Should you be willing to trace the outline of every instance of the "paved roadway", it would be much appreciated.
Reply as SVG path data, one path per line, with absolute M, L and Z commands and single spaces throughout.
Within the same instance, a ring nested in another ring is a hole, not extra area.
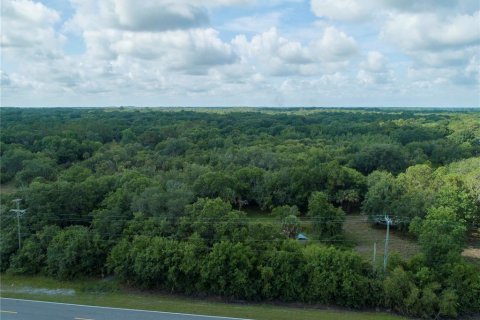
M 233 320 L 247 320 L 245 319 L 200 315 L 152 311 L 92 306 L 60 303 L 16 299 L 0 298 L 0 319 L 3 320 Z

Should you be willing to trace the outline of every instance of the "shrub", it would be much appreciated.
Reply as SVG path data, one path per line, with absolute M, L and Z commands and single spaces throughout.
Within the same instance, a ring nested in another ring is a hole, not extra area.
M 91 275 L 98 274 L 104 261 L 100 261 L 98 251 L 93 244 L 91 233 L 88 228 L 81 226 L 71 226 L 59 232 L 53 239 L 48 247 L 47 254 L 47 268 L 49 273 L 56 278 L 66 279 L 70 279 L 76 276 L 83 275 Z

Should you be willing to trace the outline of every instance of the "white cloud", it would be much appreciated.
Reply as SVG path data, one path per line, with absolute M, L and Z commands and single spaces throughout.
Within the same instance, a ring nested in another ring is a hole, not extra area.
M 67 22 L 66 30 L 80 32 L 85 29 L 100 28 L 106 28 L 121 29 L 135 31 L 162 31 L 182 29 L 196 28 L 209 25 L 209 18 L 207 9 L 224 6 L 244 5 L 253 3 L 249 0 L 144 0 L 140 1 L 134 0 L 70 0 L 76 11 L 74 17 Z
M 60 19 L 59 13 L 47 7 L 40 3 L 26 0 L 8 0 L 2 3 L 2 31 L 0 37 L 0 44 L 3 52 L 9 53 L 11 50 L 14 55 L 20 54 L 25 55 L 34 55 L 47 57 L 61 48 L 64 38 L 55 31 L 54 26 Z
M 75 31 L 83 35 L 87 51 L 85 57 L 93 59 L 114 60 L 126 56 L 132 59 L 148 60 L 152 62 L 142 64 L 151 69 L 151 64 L 155 65 L 155 69 L 175 71 L 191 74 L 203 74 L 208 72 L 209 68 L 235 62 L 237 58 L 230 45 L 221 40 L 217 31 L 209 27 L 200 27 L 206 24 L 208 20 L 205 9 L 199 6 L 203 2 L 193 1 L 177 1 L 167 0 L 155 1 L 149 0 L 140 2 L 129 0 L 108 0 L 99 2 L 84 0 L 80 1 L 76 0 L 75 5 L 77 10 L 75 15 L 67 24 L 67 29 Z M 218 1 L 209 5 L 227 5 L 229 1 Z M 230 3 L 237 4 L 241 1 L 234 1 Z
M 250 41 L 243 35 L 236 36 L 232 41 L 232 43 L 239 54 L 247 59 L 251 63 L 257 66 L 265 72 L 271 75 L 282 76 L 300 72 L 298 65 L 312 62 L 310 58 L 308 49 L 303 46 L 298 42 L 288 40 L 280 36 L 276 28 L 272 28 L 267 31 L 252 37 Z
M 211 66 L 232 63 L 236 58 L 229 44 L 222 42 L 218 37 L 218 32 L 211 28 L 207 29 L 193 29 L 186 31 L 180 30 L 157 33 L 143 32 L 119 32 L 116 39 L 106 39 L 110 43 L 109 49 L 117 55 L 127 55 L 141 59 L 161 59 L 165 68 L 182 69 L 184 68 L 189 70 Z
M 357 78 L 360 83 L 366 85 L 381 85 L 386 84 L 391 82 L 393 77 L 392 72 L 388 68 L 386 59 L 383 54 L 377 51 L 369 51 L 364 62 L 360 66 L 361 68 L 357 74 Z
M 386 60 L 384 56 L 384 55 L 377 51 L 370 51 L 367 56 L 367 59 L 365 64 L 364 65 L 365 69 L 372 72 L 381 72 L 385 71 L 386 67 Z
M 3 87 L 8 86 L 12 84 L 12 82 L 9 75 L 5 72 L 1 70 L 0 71 L 0 83 L 1 87 Z
M 317 17 L 353 23 L 365 21 L 379 15 L 387 15 L 393 13 L 425 13 L 432 12 L 448 14 L 458 14 L 471 13 L 479 8 L 478 0 L 423 0 L 419 1 L 407 0 L 310 0 L 310 7 L 312 11 Z
M 356 53 L 358 48 L 355 40 L 343 32 L 335 28 L 336 27 L 328 26 L 324 31 L 322 38 L 318 41 L 314 42 L 313 46 L 316 54 L 321 60 L 330 61 L 343 61 L 347 59 Z
M 194 28 L 207 25 L 209 20 L 206 9 L 193 2 L 166 0 L 144 0 L 140 1 L 126 0 L 104 0 L 100 1 L 92 0 L 72 0 L 72 4 L 76 10 L 75 14 L 66 24 L 66 30 L 81 32 L 86 29 L 96 29 L 105 28 L 136 31 L 151 31 L 156 32 L 161 31 Z
M 480 57 L 477 55 L 471 58 L 466 68 L 465 69 L 465 76 L 469 78 L 475 79 L 477 83 L 480 83 Z
M 419 1 L 403 0 L 376 0 L 378 6 L 388 9 L 394 9 L 399 11 L 412 12 L 423 12 L 431 11 L 439 12 L 437 11 L 456 12 L 470 12 L 478 9 L 478 0 L 423 0 Z
M 372 8 L 372 1 L 368 0 L 359 1 L 355 0 L 311 0 L 310 5 L 313 12 L 317 17 L 326 18 L 343 21 L 359 21 L 364 20 L 370 16 L 372 12 L 371 10 Z
M 403 49 L 408 51 L 415 50 L 435 50 L 456 47 L 468 46 L 480 43 L 480 29 L 479 25 L 480 17 L 480 10 L 471 15 L 466 14 L 442 17 L 432 13 L 406 13 L 394 14 L 388 19 L 382 32 L 382 37 L 387 40 L 398 45 Z
M 467 71 L 470 64 L 480 52 L 480 10 L 469 13 L 461 14 L 453 12 L 403 12 L 390 14 L 381 32 L 381 38 L 395 46 L 412 59 L 412 64 L 407 74 L 409 78 L 413 79 L 413 83 L 418 84 L 423 87 L 431 86 L 425 83 L 429 77 L 434 85 L 439 85 L 445 83 L 450 83 L 467 85 L 478 84 L 478 77 Z
M 280 76 L 301 75 L 312 75 L 325 72 L 330 73 L 335 72 L 344 67 L 348 64 L 350 58 L 357 53 L 357 45 L 354 39 L 344 33 L 329 25 L 318 39 L 304 45 L 297 41 L 291 41 L 281 36 L 276 28 L 272 28 L 267 31 L 252 37 L 249 42 L 244 35 L 236 36 L 232 42 L 241 56 L 246 57 L 252 63 L 256 65 L 270 75 Z
M 138 1 L 124 0 L 114 0 L 113 3 L 118 25 L 121 27 L 132 30 L 151 31 L 159 31 L 181 29 L 202 26 L 207 24 L 209 20 L 206 10 L 193 4 L 169 0 L 170 1 L 147 0 Z
M 221 0 L 71 0 L 72 16 L 69 10 L 60 12 L 32 0 L 8 0 L 3 2 L 1 44 L 3 69 L 0 73 L 3 103 L 14 104 L 86 105 L 145 104 L 225 104 L 278 105 L 295 104 L 366 105 L 383 101 L 398 105 L 405 101 L 410 105 L 456 102 L 453 97 L 465 105 L 479 100 L 473 86 L 478 89 L 480 52 L 478 0 L 434 0 L 414 1 L 392 0 L 311 0 L 310 11 L 304 9 L 305 1 Z M 84 47 L 84 52 L 76 51 Z
M 280 22 L 283 15 L 283 12 L 270 12 L 265 14 L 259 14 L 247 16 L 240 17 L 232 20 L 226 23 L 223 28 L 228 30 L 240 32 L 250 32 L 257 33 L 266 31 L 272 28 L 277 26 Z

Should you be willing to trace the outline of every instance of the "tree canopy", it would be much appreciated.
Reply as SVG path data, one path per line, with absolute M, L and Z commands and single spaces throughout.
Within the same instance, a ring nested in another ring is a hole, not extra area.
M 383 307 L 415 317 L 452 317 L 480 311 L 478 268 L 461 257 L 467 233 L 480 225 L 480 114 L 475 110 L 385 109 L 293 109 L 207 108 L 203 109 L 123 108 L 100 109 L 46 109 L 0 108 L 1 202 L 0 271 L 21 274 L 43 274 L 63 279 L 85 276 L 113 276 L 132 286 L 193 295 L 212 295 L 254 301 L 290 301 L 341 305 L 350 308 Z M 391 259 L 386 272 L 380 272 L 346 243 L 342 228 L 347 214 L 366 213 L 372 223 L 380 223 L 386 214 L 393 219 L 393 227 L 418 241 L 422 251 L 411 260 Z M 16 221 L 11 213 L 16 197 L 27 211 L 21 218 L 21 249 L 18 245 Z M 300 231 L 308 234 L 309 241 L 301 242 L 295 239 Z

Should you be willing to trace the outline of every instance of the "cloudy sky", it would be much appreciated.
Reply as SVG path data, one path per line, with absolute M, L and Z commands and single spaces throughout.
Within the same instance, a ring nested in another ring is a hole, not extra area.
M 480 6 L 478 0 L 320 0 L 180 0 L 1 0 L 1 102 L 3 106 L 109 106 L 113 105 L 164 106 L 403 106 L 480 107 Z

